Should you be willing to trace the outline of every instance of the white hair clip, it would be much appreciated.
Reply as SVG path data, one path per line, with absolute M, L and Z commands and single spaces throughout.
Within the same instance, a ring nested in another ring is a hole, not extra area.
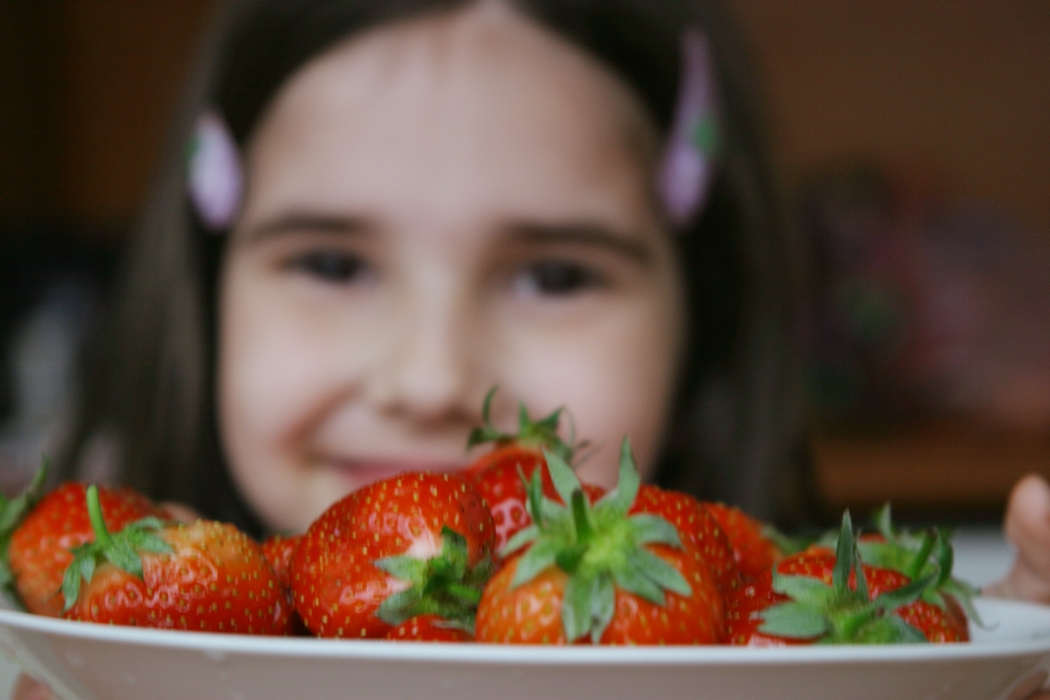
M 657 175 L 657 189 L 671 222 L 676 226 L 682 226 L 690 222 L 703 207 L 714 179 L 722 137 L 720 128 L 718 92 L 712 56 L 706 35 L 699 30 L 688 29 L 683 32 L 681 41 L 682 61 L 682 79 L 670 135 L 666 143 Z
M 232 135 L 223 118 L 215 110 L 207 110 L 198 117 L 188 155 L 187 180 L 188 194 L 200 221 L 205 227 L 214 232 L 222 232 L 231 226 L 239 213 L 244 185 L 244 180 L 239 151 Z

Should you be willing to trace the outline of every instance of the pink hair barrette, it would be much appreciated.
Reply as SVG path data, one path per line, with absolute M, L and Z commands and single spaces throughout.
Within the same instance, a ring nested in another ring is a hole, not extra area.
M 670 135 L 666 143 L 657 175 L 657 189 L 668 216 L 674 226 L 682 226 L 690 222 L 703 207 L 714 179 L 722 144 L 717 83 L 708 40 L 703 31 L 688 29 L 683 32 L 681 41 L 682 59 L 682 79 Z
M 239 150 L 229 129 L 221 115 L 213 110 L 207 110 L 198 117 L 189 150 L 187 164 L 187 179 L 188 194 L 200 221 L 205 227 L 214 232 L 223 232 L 233 224 L 239 214 L 244 186 L 244 179 Z

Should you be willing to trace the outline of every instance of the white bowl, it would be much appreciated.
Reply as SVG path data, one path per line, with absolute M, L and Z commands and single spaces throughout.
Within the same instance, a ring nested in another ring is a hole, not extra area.
M 819 700 L 910 699 L 997 700 L 1021 698 L 1045 682 L 1050 664 L 1050 607 L 994 600 L 976 601 L 989 629 L 973 629 L 974 642 L 968 644 L 867 647 L 832 646 L 759 649 L 728 647 L 525 647 L 473 644 L 430 644 L 256 637 L 154 630 L 75 623 L 0 609 L 0 648 L 32 675 L 48 683 L 64 700 L 177 700 L 219 698 L 226 700 L 439 698 L 523 700 L 645 698 L 705 700 L 762 698 Z

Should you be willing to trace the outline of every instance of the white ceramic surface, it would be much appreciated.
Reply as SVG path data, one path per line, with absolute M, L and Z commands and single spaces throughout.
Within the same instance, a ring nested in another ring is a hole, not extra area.
M 979 600 L 980 611 L 992 628 L 974 631 L 974 643 L 951 645 L 910 645 L 891 647 L 812 647 L 785 649 L 755 649 L 726 647 L 570 648 L 408 643 L 268 638 L 121 628 L 63 621 L 0 609 L 0 649 L 37 677 L 48 682 L 65 700 L 177 700 L 215 698 L 230 700 L 389 698 L 526 699 L 688 698 L 692 700 L 775 698 L 779 700 L 908 699 L 998 700 L 1021 698 L 1044 681 L 1050 668 L 1050 608 L 992 600 Z

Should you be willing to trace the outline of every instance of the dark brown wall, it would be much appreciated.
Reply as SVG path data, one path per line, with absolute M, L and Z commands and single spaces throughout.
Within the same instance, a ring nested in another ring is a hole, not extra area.
M 867 156 L 941 181 L 951 194 L 994 202 L 1016 212 L 1050 236 L 1050 3 L 1040 0 L 733 0 L 764 72 L 786 178 L 790 184 L 817 164 L 849 154 Z
M 851 154 L 911 168 L 943 182 L 952 194 L 1001 203 L 1050 233 L 1050 3 L 1040 0 L 733 0 L 763 70 L 787 187 L 819 164 Z M 96 227 L 129 221 L 143 197 L 196 37 L 218 0 L 0 0 L 0 207 L 0 222 L 65 220 Z

